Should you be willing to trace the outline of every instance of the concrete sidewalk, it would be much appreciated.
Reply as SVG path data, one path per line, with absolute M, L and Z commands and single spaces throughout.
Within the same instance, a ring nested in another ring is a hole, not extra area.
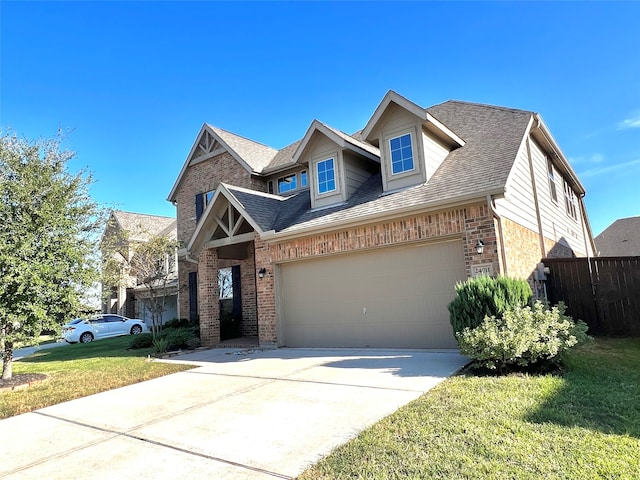
M 265 350 L 213 349 L 181 356 L 169 361 L 199 365 L 195 369 L 75 400 L 0 421 L 0 433 L 11 438 L 10 448 L 0 450 L 0 478 L 22 479 L 149 479 L 202 478 L 245 479 L 293 478 L 319 459 L 369 426 L 425 392 L 464 365 L 468 359 L 453 351 L 279 349 Z

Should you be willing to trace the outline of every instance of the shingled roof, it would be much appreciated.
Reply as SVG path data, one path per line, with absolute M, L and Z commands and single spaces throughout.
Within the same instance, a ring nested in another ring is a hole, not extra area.
M 177 223 L 175 218 L 114 210 L 111 214 L 123 231 L 127 232 L 130 240 L 137 241 L 146 241 L 155 236 L 167 236 L 174 240 L 177 238 Z
M 618 219 L 608 227 L 599 235 L 595 239 L 595 243 L 600 256 L 640 256 L 640 216 L 627 218 Z
M 465 145 L 450 152 L 441 165 L 427 183 L 393 193 L 383 194 L 381 174 L 370 177 L 345 203 L 329 207 L 312 210 L 309 191 L 303 191 L 287 197 L 270 196 L 266 199 L 264 193 L 227 186 L 252 218 L 266 231 L 293 233 L 302 230 L 324 227 L 396 210 L 434 207 L 464 199 L 481 198 L 488 194 L 503 193 L 510 172 L 534 112 L 455 101 L 449 101 L 429 108 L 428 112 L 465 140 Z M 361 139 L 336 131 L 342 136 L 349 137 L 352 142 L 362 143 Z M 285 148 L 289 154 L 294 150 L 295 143 Z M 285 164 L 284 156 L 280 156 L 280 163 Z

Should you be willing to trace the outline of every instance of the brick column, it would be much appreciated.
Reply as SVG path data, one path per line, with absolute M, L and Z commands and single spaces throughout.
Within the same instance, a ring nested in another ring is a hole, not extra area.
M 254 245 L 255 249 L 255 265 L 256 271 L 262 268 L 266 268 L 266 272 L 263 278 L 256 277 L 257 315 L 259 344 L 263 347 L 274 347 L 278 345 L 277 330 L 277 325 L 274 264 L 273 266 L 272 255 L 268 244 L 262 240 L 256 238 Z
M 479 204 L 466 208 L 466 214 L 463 239 L 465 260 L 468 278 L 472 276 L 474 267 L 479 267 L 490 266 L 494 277 L 502 273 L 501 268 L 499 250 L 500 247 L 496 233 L 496 228 L 494 220 L 487 206 L 483 204 Z M 479 255 L 476 250 L 476 245 L 478 240 L 482 240 L 484 244 L 484 249 L 483 254 Z
M 214 346 L 220 343 L 219 295 L 218 280 L 218 265 L 217 249 L 203 249 L 199 255 L 198 276 L 198 295 L 201 341 L 204 346 Z

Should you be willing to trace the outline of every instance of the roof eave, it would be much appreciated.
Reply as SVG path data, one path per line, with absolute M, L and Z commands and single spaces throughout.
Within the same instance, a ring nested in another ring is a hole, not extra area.
M 505 192 L 504 186 L 494 189 L 459 197 L 445 201 L 438 200 L 421 204 L 398 208 L 342 220 L 329 224 L 316 225 L 291 231 L 283 231 L 277 232 L 272 230 L 261 233 L 260 238 L 267 241 L 281 241 L 308 236 L 319 233 L 326 233 L 328 232 L 380 221 L 383 221 L 413 214 L 428 210 L 451 208 L 457 206 L 468 204 L 476 201 L 481 202 L 486 202 L 487 196 L 503 196 Z

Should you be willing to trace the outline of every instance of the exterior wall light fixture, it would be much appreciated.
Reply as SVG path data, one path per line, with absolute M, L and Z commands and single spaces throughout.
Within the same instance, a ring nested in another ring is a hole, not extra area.
M 478 239 L 476 245 L 476 250 L 478 255 L 484 254 L 483 253 L 484 249 L 484 242 L 480 239 Z
M 267 268 L 263 267 L 258 270 L 258 276 L 259 278 L 263 278 L 265 276 L 266 272 L 266 269 Z

